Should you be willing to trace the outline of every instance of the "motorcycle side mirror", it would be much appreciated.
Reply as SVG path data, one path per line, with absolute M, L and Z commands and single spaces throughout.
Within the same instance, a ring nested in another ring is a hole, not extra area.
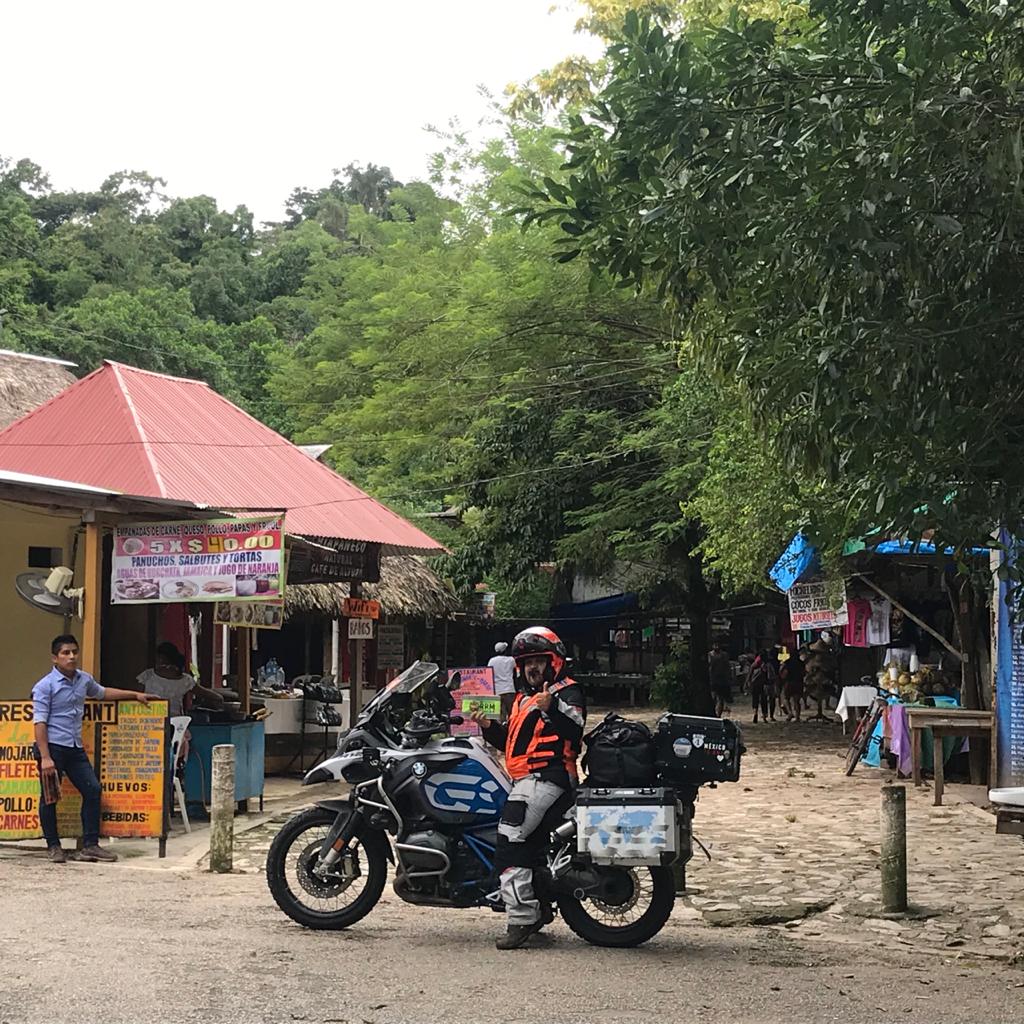
M 464 724 L 464 719 L 461 715 L 449 716 L 449 723 L 456 726 Z
M 446 687 L 451 691 L 459 689 L 461 682 L 461 672 L 455 671 L 451 676 Z

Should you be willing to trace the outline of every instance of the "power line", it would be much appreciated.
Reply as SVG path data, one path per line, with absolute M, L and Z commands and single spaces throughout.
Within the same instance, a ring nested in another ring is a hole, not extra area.
M 444 485 L 433 488 L 421 488 L 408 491 L 333 500 L 289 506 L 293 509 L 305 509 L 365 500 L 385 500 L 456 491 L 467 489 L 471 487 L 534 475 L 538 472 L 537 467 L 515 472 Z M 677 444 L 684 439 L 670 439 L 606 453 L 599 456 L 574 463 L 553 463 L 552 470 L 573 470 L 627 456 L 634 453 Z M 651 459 L 633 465 L 650 464 L 659 460 Z
M 591 380 L 598 380 L 613 376 L 653 369 L 640 356 L 633 360 L 585 360 L 595 365 L 617 362 L 635 362 L 635 364 L 601 374 L 571 378 L 565 381 L 552 381 L 532 383 L 520 383 L 505 380 L 499 374 L 475 375 L 463 378 L 455 377 L 442 378 L 429 374 L 405 374 L 393 376 L 381 375 L 373 380 L 391 380 L 398 382 L 421 380 L 434 384 L 460 384 L 479 379 L 502 380 L 510 392 L 520 394 L 524 392 L 574 388 Z M 113 339 L 97 333 L 84 331 L 54 323 L 45 326 L 69 333 L 103 340 L 114 346 L 120 346 L 146 352 L 161 351 L 158 347 L 137 345 Z M 352 396 L 340 395 L 335 402 L 299 402 L 296 407 L 306 409 L 310 408 L 333 409 L 337 403 L 351 400 Z M 458 396 L 464 401 L 482 400 L 495 397 L 505 389 Z M 656 364 L 664 360 L 662 364 L 666 369 L 677 361 L 671 353 L 663 353 L 654 359 Z M 556 369 L 571 368 L 577 364 L 567 363 L 557 367 L 539 367 L 537 372 L 552 372 Z M 240 366 L 249 364 L 241 362 L 222 360 L 221 366 Z M 197 345 L 197 349 L 213 359 L 216 353 Z M 164 349 L 162 353 L 181 357 L 186 354 Z M 594 389 L 573 390 L 574 395 L 586 393 Z M 27 321 L 28 318 L 14 310 L 13 315 Z

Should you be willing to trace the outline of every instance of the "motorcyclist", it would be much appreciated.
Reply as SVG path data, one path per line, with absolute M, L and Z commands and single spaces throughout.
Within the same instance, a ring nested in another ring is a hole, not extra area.
M 587 711 L 582 688 L 566 674 L 568 660 L 565 645 L 551 629 L 535 625 L 519 633 L 512 642 L 511 653 L 517 665 L 518 688 L 507 723 L 499 724 L 474 713 L 486 741 L 505 751 L 506 769 L 514 783 L 500 818 L 495 864 L 506 909 L 507 932 L 495 942 L 498 949 L 517 949 L 552 919 L 549 905 L 535 886 L 535 869 L 543 866 L 550 827 L 569 804 L 577 778 L 577 763 Z

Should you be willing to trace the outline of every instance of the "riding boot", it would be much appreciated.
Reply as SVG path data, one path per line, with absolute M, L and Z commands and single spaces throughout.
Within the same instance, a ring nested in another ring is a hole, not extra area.
M 527 925 L 509 925 L 506 934 L 497 939 L 495 945 L 498 950 L 510 950 L 522 947 L 530 937 L 542 928 L 542 921 L 538 921 L 533 924 Z

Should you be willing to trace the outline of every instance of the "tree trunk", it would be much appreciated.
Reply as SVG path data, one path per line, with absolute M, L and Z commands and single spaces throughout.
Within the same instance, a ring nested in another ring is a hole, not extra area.
M 690 713 L 709 716 L 714 714 L 714 700 L 711 692 L 709 666 L 711 599 L 704 576 L 702 556 L 694 550 L 699 540 L 692 531 L 687 531 L 686 576 L 687 593 L 686 602 L 690 627 L 689 666 L 690 682 L 689 693 Z
M 968 709 L 986 709 L 981 676 L 982 664 L 979 648 L 980 622 L 979 595 L 973 579 L 969 578 L 961 582 L 958 593 L 950 589 L 949 595 L 953 608 L 959 647 L 964 657 L 961 663 L 961 704 Z M 987 775 L 990 753 L 980 741 L 971 743 L 968 755 L 970 778 L 971 784 L 978 785 L 983 783 Z

